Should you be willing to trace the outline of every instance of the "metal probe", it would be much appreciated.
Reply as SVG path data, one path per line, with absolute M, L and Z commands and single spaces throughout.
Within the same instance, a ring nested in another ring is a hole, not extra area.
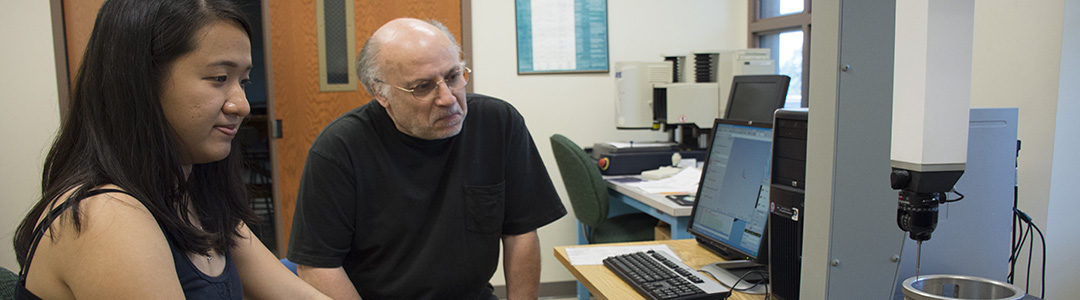
M 919 279 L 918 279 L 920 272 L 921 249 L 921 247 L 922 241 L 917 241 L 917 245 L 916 266 L 916 273 L 915 280 L 917 283 Z

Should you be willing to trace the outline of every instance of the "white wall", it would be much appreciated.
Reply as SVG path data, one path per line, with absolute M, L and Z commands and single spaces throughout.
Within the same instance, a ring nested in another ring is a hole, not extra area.
M 1080 158 L 1075 154 L 1080 147 L 1080 136 L 1075 131 L 1080 125 L 1080 119 L 1075 116 L 1080 110 L 1080 80 L 1080 0 L 1065 0 L 1059 84 L 1057 96 L 1057 113 L 1053 153 L 1053 164 L 1046 226 L 1047 242 L 1047 284 L 1046 299 L 1066 299 L 1080 294 L 1080 287 L 1076 284 L 1080 275 L 1080 268 L 1075 268 L 1075 262 L 1080 260 L 1080 254 L 1075 250 L 1080 243 L 1080 235 L 1073 230 L 1080 226 L 1080 222 L 1075 216 L 1075 212 L 1080 211 L 1080 201 L 1077 201 L 1075 183 L 1080 181 Z
M 975 22 L 971 103 L 972 107 L 1019 107 L 1018 137 L 1022 142 L 1022 148 L 1018 157 L 1019 189 L 1019 208 L 1030 215 L 1047 236 L 1048 244 L 1048 266 L 1073 264 L 1079 258 L 1072 249 L 1079 245 L 1075 239 L 1075 228 L 1080 225 L 1080 219 L 1071 217 L 1063 210 L 1055 221 L 1048 219 L 1048 210 L 1057 203 L 1075 202 L 1075 200 L 1061 197 L 1051 198 L 1052 181 L 1060 185 L 1060 190 L 1076 184 L 1052 179 L 1051 169 L 1056 167 L 1073 168 L 1077 166 L 1060 165 L 1056 158 L 1076 154 L 1072 153 L 1054 153 L 1055 135 L 1061 137 L 1069 133 L 1055 131 L 1056 116 L 1063 114 L 1068 117 L 1077 111 L 1063 111 L 1059 109 L 1058 85 L 1061 68 L 1064 0 L 1040 1 L 1036 4 L 1021 0 L 975 0 Z M 1061 296 L 1047 298 L 1066 299 L 1080 292 L 1080 288 L 1076 284 L 1078 277 L 1063 277 L 1048 271 L 1046 276 L 1060 284 L 1047 284 L 1048 291 Z M 1036 245 L 1029 293 L 1039 295 L 1040 246 Z M 1023 255 L 1017 267 L 1016 285 L 1025 287 L 1027 255 Z M 1072 244 L 1048 240 L 1073 235 Z M 1048 221 L 1054 221 L 1053 227 L 1048 227 Z
M 50 6 L 49 1 L 34 1 L 2 0 L 0 4 L 0 41 L 4 42 L 0 49 L 0 108 L 0 137 L 5 145 L 0 150 L 0 265 L 10 270 L 18 269 L 11 242 L 14 230 L 40 193 L 41 174 L 44 158 L 54 134 L 59 126 L 58 98 L 53 51 Z
M 614 90 L 614 72 L 581 74 L 537 75 L 518 75 L 516 70 L 515 8 L 514 1 L 494 0 L 474 0 L 472 4 L 473 32 L 473 62 L 475 92 L 502 98 L 510 102 L 522 113 L 567 209 L 571 209 L 550 148 L 549 137 L 556 133 L 562 134 L 584 147 L 596 142 L 620 140 L 662 140 L 668 138 L 664 134 L 645 131 L 619 131 L 615 129 L 613 112 Z M 608 1 L 609 56 L 611 64 L 617 61 L 662 61 L 661 54 L 710 49 L 746 48 L 747 2 L 743 0 L 710 1 L 706 0 L 654 1 L 642 0 Z M 566 281 L 573 280 L 572 275 L 554 258 L 552 247 L 576 244 L 575 221 L 572 213 L 539 231 L 542 247 L 542 282 Z M 491 280 L 495 286 L 504 282 L 501 271 Z

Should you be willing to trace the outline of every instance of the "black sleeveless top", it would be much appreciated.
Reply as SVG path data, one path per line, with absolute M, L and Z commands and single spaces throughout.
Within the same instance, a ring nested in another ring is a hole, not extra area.
M 172 254 L 176 271 L 186 299 L 242 299 L 243 295 L 240 276 L 229 251 L 225 252 L 226 265 L 224 271 L 218 276 L 208 276 L 197 269 L 186 255 L 177 248 L 168 234 L 165 234 Z M 34 229 L 34 237 L 24 265 L 20 271 L 19 278 L 15 293 L 14 300 L 40 300 L 42 299 L 26 289 L 26 280 L 33 256 L 40 241 L 51 224 L 62 212 L 77 201 L 69 200 L 50 211 L 41 223 Z M 101 189 L 88 192 L 87 197 L 114 192 L 129 194 L 123 191 L 114 189 Z

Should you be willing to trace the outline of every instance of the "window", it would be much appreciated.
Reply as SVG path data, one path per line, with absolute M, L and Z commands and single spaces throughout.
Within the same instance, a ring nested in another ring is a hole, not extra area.
M 809 69 L 809 49 L 811 0 L 750 0 L 750 10 L 749 27 L 750 47 L 771 49 L 771 58 L 776 62 L 777 74 L 790 75 L 791 81 L 785 107 L 806 107 L 808 92 L 808 73 L 803 71 Z
M 759 18 L 763 19 L 799 13 L 803 12 L 809 1 L 799 0 L 759 0 L 760 6 L 761 7 L 758 11 Z
M 803 56 L 804 34 L 802 30 L 790 30 L 777 33 L 769 33 L 758 35 L 758 47 L 771 49 L 771 57 L 775 60 L 778 74 L 788 75 L 791 79 L 785 104 L 785 107 L 802 107 L 802 96 Z
M 356 51 L 355 44 L 353 0 L 316 0 L 316 7 L 318 36 L 320 88 L 321 92 L 357 91 L 357 81 L 354 68 Z

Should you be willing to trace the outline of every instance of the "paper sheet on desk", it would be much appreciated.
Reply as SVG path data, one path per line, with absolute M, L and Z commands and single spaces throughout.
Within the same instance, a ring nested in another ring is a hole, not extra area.
M 597 247 L 588 247 L 566 248 L 567 255 L 571 265 L 602 265 L 605 258 L 618 255 L 650 250 L 667 252 L 671 257 L 680 258 L 666 245 L 645 245 L 643 246 L 619 246 Z
M 685 194 L 696 193 L 699 180 L 701 176 L 701 171 L 697 168 L 685 168 L 676 174 L 664 179 L 627 183 L 627 185 L 639 188 L 646 192 L 657 194 Z

